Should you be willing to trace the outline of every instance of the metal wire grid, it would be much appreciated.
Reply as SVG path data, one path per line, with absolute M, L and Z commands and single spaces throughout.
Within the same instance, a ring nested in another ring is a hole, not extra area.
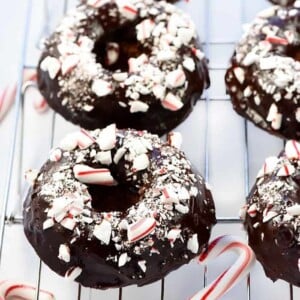
M 10 154 L 8 164 L 8 169 L 3 197 L 2 198 L 2 210 L 0 216 L 0 265 L 1 263 L 3 247 L 5 242 L 4 237 L 5 228 L 7 224 L 22 224 L 23 218 L 17 215 L 11 216 L 7 216 L 7 209 L 12 182 L 12 178 L 15 161 L 15 157 L 19 156 L 19 170 L 22 170 L 23 157 L 22 157 L 24 137 L 23 135 L 24 127 L 24 106 L 25 94 L 28 88 L 22 91 L 23 70 L 26 68 L 35 68 L 35 66 L 26 66 L 25 61 L 26 53 L 28 46 L 28 36 L 30 20 L 32 12 L 32 4 L 33 0 L 27 0 L 26 20 L 24 25 L 23 40 L 20 56 L 20 60 L 18 74 L 17 95 L 14 110 L 14 115 L 11 139 L 10 144 Z M 209 181 L 210 175 L 209 154 L 209 143 L 210 131 L 208 119 L 211 101 L 225 101 L 230 99 L 225 97 L 211 97 L 208 89 L 200 100 L 205 101 L 205 165 L 204 172 L 206 181 Z M 203 44 L 207 57 L 210 57 L 211 49 L 211 45 L 233 45 L 236 41 L 225 41 L 215 42 L 210 40 L 210 36 L 211 22 L 210 18 L 211 0 L 205 0 L 205 42 Z M 244 184 L 245 196 L 249 191 L 249 158 L 248 135 L 248 123 L 244 120 L 244 138 L 243 142 L 244 152 Z M 227 217 L 217 216 L 218 223 L 225 224 L 229 224 L 240 223 L 240 219 L 235 216 L 231 217 Z M 35 299 L 39 300 L 39 290 L 41 283 L 41 277 L 42 263 L 40 259 L 36 284 L 37 290 Z M 55 127 L 56 114 L 53 111 L 51 124 L 50 145 L 52 148 L 53 143 Z M 249 276 L 247 282 L 247 299 L 251 300 L 251 281 Z M 164 289 L 164 279 L 161 279 L 160 299 L 165 300 Z M 207 285 L 207 276 L 208 268 L 204 267 L 203 286 Z M 245 2 L 242 2 L 241 21 L 245 21 Z M 81 300 L 81 286 L 78 284 L 77 300 Z M 69 0 L 64 0 L 63 12 L 65 13 L 68 6 Z M 211 67 L 210 70 L 224 71 L 225 67 Z M 293 300 L 293 286 L 290 285 L 289 299 Z M 18 189 L 22 190 L 21 174 L 19 174 Z M 50 30 L 46 21 L 43 31 L 44 33 Z M 119 289 L 119 295 L 117 299 L 122 300 L 122 289 Z M 46 8 L 44 13 L 47 21 L 49 16 Z M 19 142 L 21 146 L 18 151 L 17 148 Z M 45 8 L 47 0 L 45 0 Z

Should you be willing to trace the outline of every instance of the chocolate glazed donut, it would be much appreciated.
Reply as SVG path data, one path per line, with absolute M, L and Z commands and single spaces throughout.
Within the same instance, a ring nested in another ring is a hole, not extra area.
M 197 40 L 195 26 L 189 18 L 173 5 L 164 1 L 118 0 L 106 0 L 88 4 L 82 4 L 64 18 L 61 24 L 47 41 L 39 63 L 38 72 L 38 84 L 41 92 L 48 101 L 50 106 L 68 120 L 85 128 L 92 129 L 103 127 L 115 122 L 119 128 L 128 128 L 144 129 L 162 135 L 178 125 L 189 115 L 205 87 L 209 86 L 209 80 L 206 60 Z
M 104 129 L 88 132 L 83 130 L 68 136 L 61 142 L 60 147 L 51 151 L 50 158 L 32 179 L 34 183 L 31 191 L 24 205 L 24 226 L 26 236 L 42 260 L 57 273 L 89 287 L 104 289 L 112 287 L 121 287 L 133 284 L 144 285 L 162 278 L 171 271 L 187 263 L 201 252 L 208 242 L 212 226 L 216 223 L 214 203 L 202 177 L 194 171 L 182 152 L 172 145 L 176 143 L 176 135 L 171 135 L 168 143 L 162 141 L 156 136 L 143 131 L 125 130 L 117 130 L 113 124 Z
M 299 50 L 300 40 L 299 31 L 300 11 L 299 2 L 295 2 L 294 6 L 285 7 L 273 6 L 260 13 L 254 21 L 248 27 L 242 39 L 236 47 L 235 52 L 231 60 L 231 66 L 227 71 L 225 79 L 227 87 L 227 91 L 231 97 L 233 106 L 237 113 L 253 122 L 257 126 L 265 130 L 270 133 L 283 138 L 300 140 L 300 83 L 299 79 L 300 75 L 300 54 Z
M 282 279 L 296 286 L 300 286 L 299 260 L 300 256 L 300 163 L 300 144 L 295 141 L 288 141 L 286 145 L 285 150 L 279 157 L 271 157 L 266 160 L 264 165 L 258 174 L 256 182 L 250 193 L 247 200 L 247 204 L 241 211 L 244 224 L 249 236 L 249 243 L 263 267 L 267 276 L 274 281 L 278 279 Z

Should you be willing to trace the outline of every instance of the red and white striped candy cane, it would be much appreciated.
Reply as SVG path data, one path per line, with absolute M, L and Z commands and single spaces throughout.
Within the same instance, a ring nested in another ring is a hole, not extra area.
M 17 299 L 27 300 L 31 300 L 35 299 L 36 295 L 36 288 L 33 286 L 18 282 L 10 281 L 6 280 L 0 282 L 0 300 Z M 55 296 L 50 292 L 44 290 L 40 290 L 39 295 L 39 299 L 42 300 L 55 300 Z
M 199 257 L 199 261 L 201 264 L 205 264 L 214 259 L 220 255 L 228 251 L 234 252 L 238 254 L 238 258 L 233 265 L 218 276 L 213 282 L 189 299 L 192 300 L 215 300 L 219 299 L 235 285 L 245 277 L 249 272 L 255 262 L 255 256 L 252 250 L 249 246 L 244 243 L 243 239 L 237 236 L 226 235 L 217 238 L 209 244 L 207 251 L 203 252 Z
M 4 118 L 6 114 L 12 106 L 16 95 L 16 91 L 17 87 L 15 83 L 13 83 L 8 85 L 1 91 L 0 92 L 0 121 Z
M 0 121 L 4 118 L 7 113 L 12 106 L 16 97 L 17 87 L 17 82 L 13 82 L 9 84 L 1 91 L 0 92 Z M 39 112 L 44 112 L 47 108 L 48 106 L 44 99 L 40 94 L 34 101 L 33 104 L 35 109 Z M 37 77 L 37 75 L 36 70 L 25 70 L 23 76 L 23 80 L 24 84 L 29 81 L 36 81 Z

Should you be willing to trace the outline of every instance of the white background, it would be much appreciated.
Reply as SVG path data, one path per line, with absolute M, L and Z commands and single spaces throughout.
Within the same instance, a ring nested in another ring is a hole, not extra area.
M 218 217 L 237 217 L 239 208 L 243 205 L 247 191 L 245 180 L 245 125 L 243 119 L 236 115 L 226 94 L 223 80 L 226 66 L 233 51 L 234 42 L 238 40 L 242 31 L 242 23 L 250 21 L 258 11 L 270 5 L 262 0 L 191 0 L 188 4 L 184 2 L 178 5 L 192 16 L 197 25 L 201 40 L 210 44 L 207 49 L 210 61 L 211 87 L 207 94 L 211 100 L 208 105 L 203 101 L 198 102 L 193 113 L 178 129 L 184 136 L 183 148 L 193 163 L 207 178 L 212 188 L 217 210 Z M 20 214 L 21 201 L 26 186 L 22 178 L 20 189 L 18 187 L 18 180 L 25 169 L 38 167 L 46 160 L 50 145 L 51 127 L 53 115 L 52 111 L 42 114 L 35 112 L 32 106 L 32 99 L 35 95 L 32 89 L 26 96 L 24 114 L 24 145 L 22 153 L 17 150 L 15 154 L 14 173 L 9 195 L 8 214 Z M 0 88 L 4 87 L 6 83 L 11 82 L 17 77 L 28 0 L 0 0 Z M 35 283 L 38 277 L 39 259 L 25 239 L 21 225 L 14 224 L 5 226 L 4 244 L 0 268 L 0 280 L 10 278 Z M 203 267 L 193 262 L 168 275 L 165 280 L 165 300 L 184 300 L 203 287 Z M 283 142 L 248 124 L 249 158 L 249 166 L 250 185 L 254 183 L 255 176 L 266 156 L 275 155 L 281 150 Z M 266 278 L 258 263 L 251 274 L 251 299 L 259 300 L 266 299 L 289 299 L 289 285 L 281 280 L 275 283 Z M 14 108 L 0 125 L 0 207 L 3 206 L 8 174 L 15 112 Z M 35 66 L 40 52 L 35 48 L 43 27 L 43 0 L 32 0 L 32 15 L 30 19 L 30 30 L 26 35 L 28 42 L 26 61 L 26 66 Z M 55 293 L 57 299 L 70 300 L 77 299 L 78 284 L 65 281 L 42 264 L 41 286 Z M 142 288 L 130 287 L 123 289 L 123 300 L 135 299 L 152 300 L 160 299 L 160 282 Z M 235 255 L 227 254 L 208 265 L 208 282 L 213 279 L 234 261 Z M 82 288 L 81 299 L 93 299 L 118 300 L 118 290 L 99 291 Z M 241 224 L 219 224 L 214 227 L 212 237 L 222 234 L 237 234 L 245 237 Z M 54 145 L 66 133 L 74 130 L 75 126 L 65 122 L 60 116 L 55 116 Z M 240 300 L 247 299 L 246 281 L 244 281 L 230 291 L 223 299 Z M 56 24 L 63 12 L 63 0 L 48 0 L 52 12 L 51 27 Z M 294 299 L 300 298 L 300 290 L 294 287 Z M 19 160 L 22 154 L 23 160 L 22 172 L 20 171 Z M 205 165 L 205 149 L 207 149 L 207 165 Z M 70 1 L 69 6 L 75 5 Z

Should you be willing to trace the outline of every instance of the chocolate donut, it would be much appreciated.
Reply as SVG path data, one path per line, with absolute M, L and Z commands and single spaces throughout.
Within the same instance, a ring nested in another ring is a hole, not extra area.
M 260 13 L 256 19 L 248 27 L 244 36 L 237 46 L 234 54 L 231 60 L 231 65 L 226 74 L 226 78 L 227 91 L 230 95 L 232 100 L 233 106 L 237 113 L 251 121 L 256 125 L 272 134 L 276 135 L 283 138 L 300 140 L 300 56 L 299 47 L 300 43 L 299 32 L 299 24 L 300 8 L 297 1 L 293 6 L 287 8 L 276 6 L 271 7 Z
M 184 13 L 171 4 L 164 1 L 120 0 L 94 1 L 94 5 L 82 4 L 67 15 L 51 37 L 47 41 L 38 66 L 38 85 L 41 92 L 48 101 L 50 106 L 68 120 L 85 128 L 92 129 L 104 127 L 115 122 L 119 128 L 133 128 L 146 130 L 161 135 L 169 131 L 180 123 L 191 113 L 193 106 L 209 83 L 208 71 L 204 55 L 199 46 L 196 36 L 195 24 Z
M 177 144 L 176 135 L 171 135 L 168 143 L 162 141 L 156 136 L 144 131 L 126 130 L 116 130 L 115 125 L 110 125 L 104 129 L 88 132 L 83 130 L 69 135 L 61 142 L 60 147 L 53 150 L 50 155 L 50 159 L 45 163 L 39 172 L 31 172 L 33 187 L 24 205 L 24 227 L 27 238 L 41 259 L 52 269 L 60 275 L 73 279 L 85 286 L 103 289 L 114 287 L 121 287 L 133 284 L 142 285 L 158 280 L 170 272 L 187 263 L 207 246 L 212 226 L 216 223 L 214 203 L 202 177 L 194 171 L 190 163 L 181 151 L 172 144 Z
M 300 286 L 300 203 L 300 144 L 293 140 L 287 142 L 284 152 L 278 157 L 271 157 L 267 159 L 264 165 L 258 174 L 256 182 L 250 193 L 247 200 L 247 204 L 241 211 L 244 224 L 249 236 L 249 243 L 263 267 L 267 276 L 274 281 L 278 279 L 282 279 L 296 286 Z

